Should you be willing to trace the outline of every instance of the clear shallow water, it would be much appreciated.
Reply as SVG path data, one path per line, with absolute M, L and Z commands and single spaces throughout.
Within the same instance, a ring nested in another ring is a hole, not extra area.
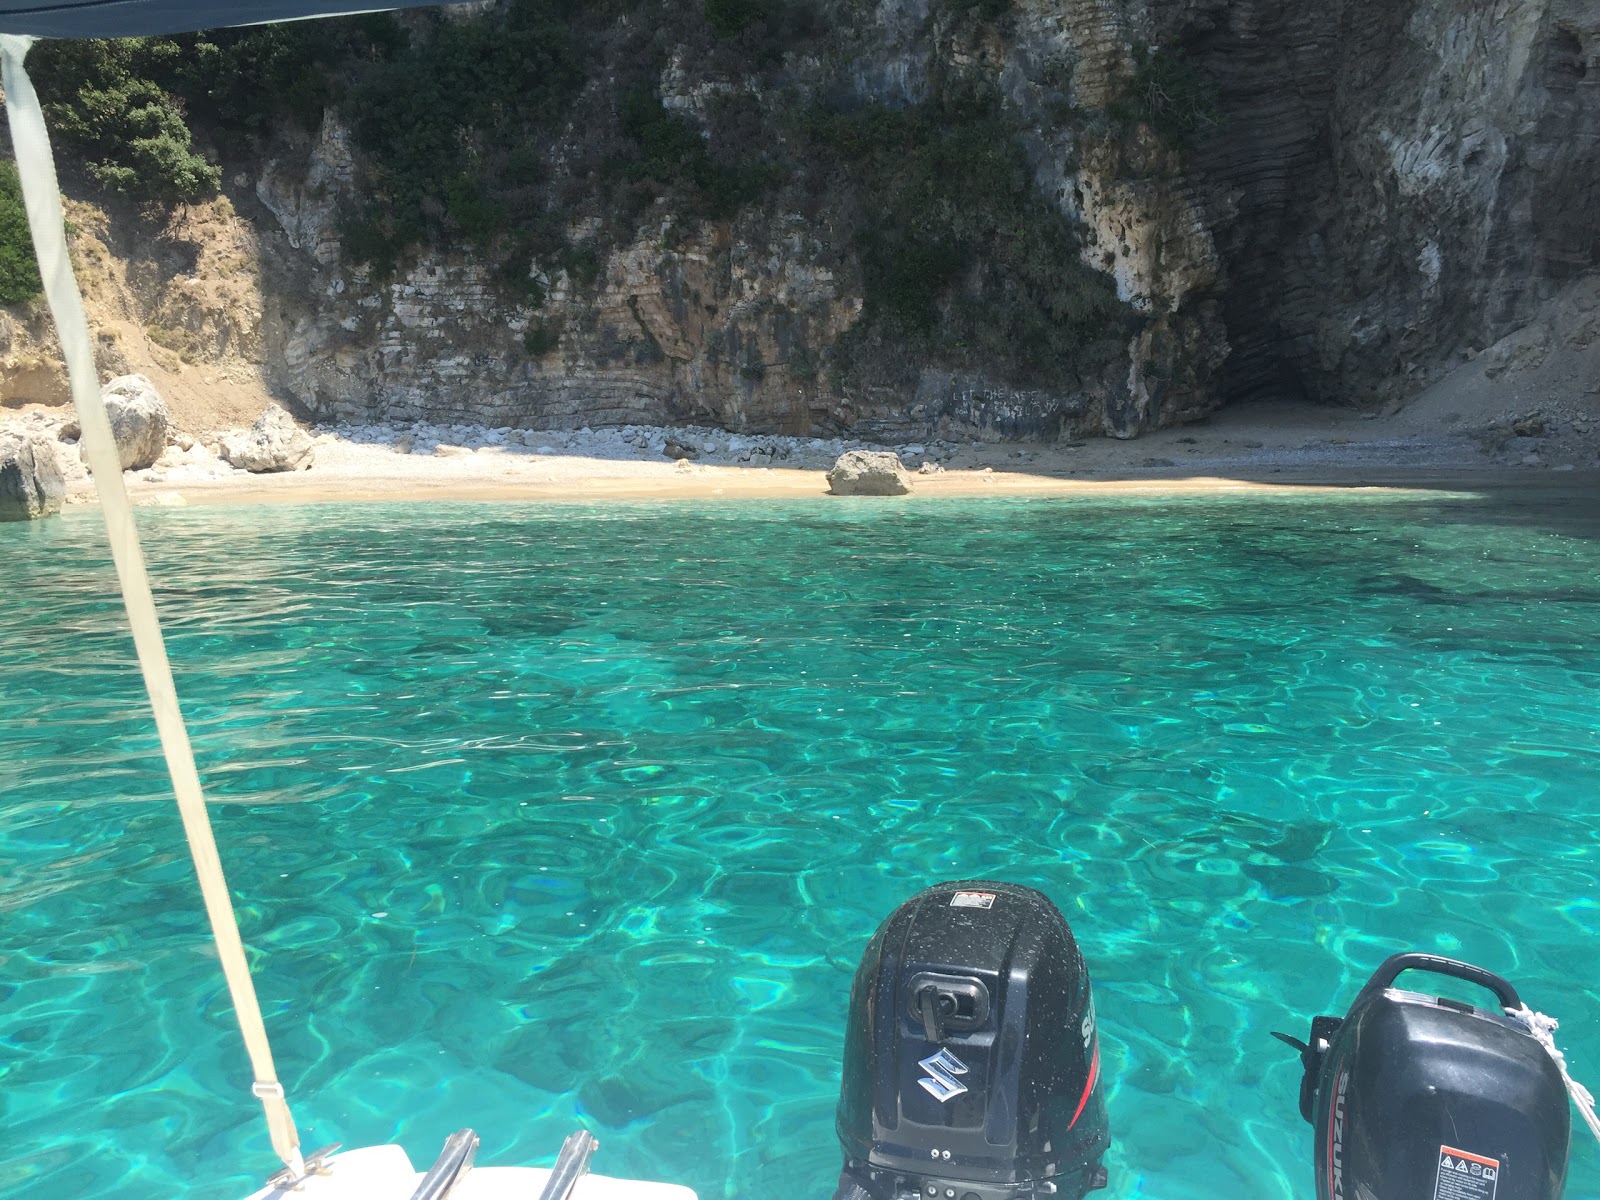
M 1044 888 L 1073 921 L 1096 981 L 1115 1141 L 1110 1197 L 1267 1200 L 1310 1195 L 1310 1135 L 1295 1111 L 1298 1065 L 1267 1033 L 1343 1007 L 1383 955 L 1409 947 L 1462 955 L 1509 975 L 1533 1004 L 1563 1018 L 1562 1040 L 1578 1078 L 1600 1084 L 1600 832 L 1600 537 L 1590 505 L 1542 498 L 1539 513 L 1481 499 L 1226 499 L 565 507 L 403 505 L 145 512 L 140 517 L 224 856 L 282 1071 L 308 1144 L 401 1140 L 420 1164 L 462 1123 L 481 1131 L 485 1161 L 545 1161 L 580 1122 L 603 1142 L 596 1169 L 689 1182 L 704 1197 L 829 1196 L 839 1160 L 831 1126 L 849 974 L 873 927 L 900 901 L 935 879 L 989 875 Z M 145 1198 L 239 1193 L 273 1167 L 143 703 L 95 515 L 0 531 L 0 1195 Z M 1600 1195 L 1600 1150 L 1576 1139 L 1569 1197 Z

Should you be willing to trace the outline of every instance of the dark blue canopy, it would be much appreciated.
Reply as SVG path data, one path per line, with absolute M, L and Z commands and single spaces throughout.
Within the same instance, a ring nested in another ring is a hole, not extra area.
M 367 3 L 342 3 L 338 0 L 245 0 L 241 3 L 204 3 L 193 0 L 0 0 L 0 32 L 58 38 L 116 37 L 186 32 L 195 30 L 379 10 L 430 6 L 439 0 L 373 0 Z

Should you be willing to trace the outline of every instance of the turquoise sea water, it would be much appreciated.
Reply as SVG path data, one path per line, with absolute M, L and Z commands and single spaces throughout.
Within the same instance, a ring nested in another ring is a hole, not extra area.
M 839 1164 L 832 1123 L 849 975 L 872 929 L 897 903 L 936 879 L 991 876 L 1042 887 L 1072 921 L 1095 976 L 1115 1142 L 1110 1197 L 1273 1200 L 1311 1196 L 1311 1135 L 1296 1113 L 1297 1061 L 1267 1033 L 1338 1011 L 1385 954 L 1410 947 L 1468 957 L 1509 976 L 1532 1004 L 1556 1015 L 1575 1075 L 1600 1085 L 1600 717 L 1600 524 L 1589 501 L 1546 496 L 1528 505 L 1479 498 L 834 502 L 675 506 L 369 506 L 149 511 L 140 516 L 215 822 L 282 1072 L 308 1144 L 400 1141 L 424 1164 L 454 1127 L 479 1129 L 485 1162 L 545 1161 L 580 1123 L 600 1136 L 599 1171 L 688 1182 L 704 1197 L 828 1196 Z M 94 514 L 0 532 L 0 1195 L 135 1199 L 240 1194 L 275 1167 L 207 937 Z M 1575 1137 L 1569 1197 L 1600 1196 L 1600 1148 Z

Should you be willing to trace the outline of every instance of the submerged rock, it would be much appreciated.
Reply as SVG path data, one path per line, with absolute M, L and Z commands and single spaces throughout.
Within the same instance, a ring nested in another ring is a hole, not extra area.
M 852 450 L 840 455 L 827 476 L 831 492 L 836 495 L 863 495 L 882 496 L 907 494 L 910 490 L 910 480 L 898 457 L 894 453 L 876 451 Z
M 249 432 L 231 432 L 223 434 L 220 441 L 220 456 L 234 466 L 255 473 L 280 472 L 310 468 L 314 457 L 314 444 L 311 436 L 298 426 L 288 412 L 279 406 L 271 405 L 256 419 Z
M 115 378 L 104 385 L 101 392 L 124 471 L 145 469 L 153 465 L 165 449 L 171 418 L 167 405 L 150 381 L 144 375 L 132 374 Z M 80 456 L 87 465 L 88 459 L 86 449 L 80 442 Z M 77 437 L 76 421 L 66 427 Z
M 60 512 L 65 492 L 65 480 L 53 446 L 49 440 L 38 437 L 0 438 L 0 522 L 37 519 Z

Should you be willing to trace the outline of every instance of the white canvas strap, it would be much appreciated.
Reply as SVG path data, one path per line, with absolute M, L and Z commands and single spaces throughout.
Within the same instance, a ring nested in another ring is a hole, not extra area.
M 224 974 L 255 1076 L 253 1091 L 263 1104 L 274 1150 L 297 1176 L 303 1172 L 298 1136 L 274 1064 L 188 740 L 123 477 L 120 458 L 101 396 L 85 312 L 67 252 L 62 205 L 48 135 L 37 96 L 23 63 L 32 38 L 0 34 L 0 59 L 7 112 L 29 224 L 46 296 L 60 337 L 84 444 L 99 498 L 137 654 Z

